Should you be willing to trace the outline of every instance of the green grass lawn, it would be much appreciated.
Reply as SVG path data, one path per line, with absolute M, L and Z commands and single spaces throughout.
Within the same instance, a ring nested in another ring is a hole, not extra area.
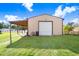
M 21 37 L 16 34 L 17 33 L 12 33 L 12 39 L 13 37 L 12 41 L 13 41 L 12 45 L 8 44 L 10 43 L 9 40 L 9 33 L 2 33 L 4 34 L 0 34 L 0 55 L 3 56 L 77 56 L 78 55 L 79 57 L 79 36 L 74 35 L 70 35 L 56 36 L 37 36 L 25 37 Z

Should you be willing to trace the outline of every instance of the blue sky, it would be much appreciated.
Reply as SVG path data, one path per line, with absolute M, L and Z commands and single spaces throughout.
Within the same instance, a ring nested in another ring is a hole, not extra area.
M 42 14 L 48 14 L 53 16 L 57 16 L 63 18 L 64 18 L 64 22 L 65 24 L 71 21 L 76 21 L 76 23 L 79 19 L 79 4 L 77 3 L 0 3 L 0 21 L 5 21 L 6 23 L 7 19 L 9 21 L 14 20 L 18 20 L 28 18 L 34 16 L 36 16 Z

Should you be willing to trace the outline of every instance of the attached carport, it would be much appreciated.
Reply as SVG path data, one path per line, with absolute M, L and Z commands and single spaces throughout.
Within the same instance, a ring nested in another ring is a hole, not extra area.
M 9 30 L 10 34 L 10 44 L 12 44 L 12 40 L 11 29 L 11 25 L 14 24 L 18 26 L 20 26 L 26 29 L 27 29 L 27 36 L 28 34 L 28 19 L 24 20 L 14 21 L 9 21 L 10 25 L 10 32 Z M 17 29 L 17 31 L 18 31 L 18 30 Z

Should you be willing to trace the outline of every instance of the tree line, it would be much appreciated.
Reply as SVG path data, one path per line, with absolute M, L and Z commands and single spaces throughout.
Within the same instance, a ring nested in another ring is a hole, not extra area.
M 0 23 L 0 35 L 2 33 L 1 30 L 2 29 L 4 28 L 9 29 L 10 25 L 11 24 Z M 17 30 L 21 29 L 19 30 L 24 30 L 24 28 L 20 26 L 17 26 L 13 24 L 11 25 L 11 29 L 19 29 Z

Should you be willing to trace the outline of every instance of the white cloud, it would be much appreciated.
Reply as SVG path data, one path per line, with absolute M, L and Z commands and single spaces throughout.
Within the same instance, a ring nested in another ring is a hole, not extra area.
M 79 26 L 79 18 L 75 18 L 70 22 L 74 22 L 73 26 Z
M 0 23 L 2 23 L 2 20 L 0 20 Z
M 79 18 L 76 18 L 71 21 L 71 22 L 78 23 L 79 25 Z
M 5 20 L 0 20 L 0 23 L 7 23 L 5 24 L 9 23 Z
M 9 15 L 5 15 L 5 19 L 8 21 L 15 21 L 17 18 L 17 16 Z
M 62 5 L 60 5 L 56 10 L 54 14 L 54 16 L 56 16 L 61 17 L 62 13 Z
M 73 6 L 71 7 L 65 7 L 62 11 L 62 5 L 58 6 L 58 7 L 55 12 L 54 15 L 55 16 L 61 17 L 64 18 L 64 17 L 67 13 L 71 13 L 77 10 L 77 8 Z
M 22 5 L 26 8 L 31 12 L 33 11 L 32 7 L 33 5 L 33 3 L 23 3 Z
M 12 21 L 23 20 L 24 18 L 23 19 L 17 16 L 11 15 L 5 15 L 4 18 L 8 21 Z

